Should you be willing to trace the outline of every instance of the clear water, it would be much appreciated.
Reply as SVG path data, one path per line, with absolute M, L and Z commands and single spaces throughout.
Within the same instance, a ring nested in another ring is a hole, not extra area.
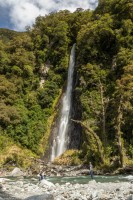
M 90 178 L 92 177 L 88 176 L 80 176 L 76 177 L 52 177 L 48 178 L 48 176 L 46 179 L 51 182 L 55 184 L 55 183 L 64 184 L 68 182 L 72 184 L 78 183 L 81 184 L 86 184 L 93 179 Z M 94 175 L 94 179 L 93 180 L 96 180 L 94 181 L 103 183 L 107 182 L 105 183 L 110 182 L 127 182 L 133 180 L 133 175 L 123 176 L 124 175 L 112 176 L 106 176 Z
M 46 181 L 47 180 L 55 184 L 57 183 L 62 184 L 60 185 L 70 182 L 68 183 L 75 184 L 77 183 L 82 184 L 86 184 L 90 181 L 92 180 L 90 176 L 88 175 L 89 176 L 84 176 L 68 177 L 46 177 Z M 97 182 L 105 183 L 112 182 L 128 182 L 133 181 L 133 175 L 122 175 L 108 176 L 94 175 L 93 181 L 94 179 Z M 30 183 L 28 182 L 32 183 L 31 182 L 36 184 L 39 180 L 38 177 L 23 177 L 25 178 L 21 180 L 25 183 Z M 13 182 L 18 181 L 18 178 L 14 177 L 7 177 L 8 181 Z

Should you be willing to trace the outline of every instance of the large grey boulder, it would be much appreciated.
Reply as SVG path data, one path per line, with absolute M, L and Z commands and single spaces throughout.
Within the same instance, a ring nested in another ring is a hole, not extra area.
M 133 195 L 129 195 L 126 200 L 133 200 Z
M 54 187 L 56 186 L 52 183 L 44 179 L 43 180 L 42 179 L 39 185 L 39 186 L 44 187 Z
M 20 200 L 20 199 L 10 196 L 9 194 L 4 192 L 1 190 L 0 191 L 0 200 Z
M 41 195 L 37 195 L 26 198 L 25 200 L 54 200 L 54 199 L 53 195 L 49 194 L 45 194 Z
M 12 172 L 11 171 L 10 176 L 24 176 L 24 174 L 20 169 L 16 167 L 17 168 L 14 168 Z

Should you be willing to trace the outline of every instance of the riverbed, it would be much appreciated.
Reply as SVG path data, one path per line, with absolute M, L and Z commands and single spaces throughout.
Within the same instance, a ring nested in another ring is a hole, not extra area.
M 5 197 L 1 196 L 0 200 L 5 200 L 3 199 L 12 200 L 23 200 L 29 197 L 33 196 L 33 200 L 35 195 L 42 195 L 46 194 L 48 195 L 52 195 L 53 199 L 56 200 L 102 200 L 106 199 L 106 200 L 110 199 L 115 200 L 121 199 L 119 200 L 132 200 L 133 198 L 133 176 L 131 175 L 122 176 L 124 175 L 118 175 L 116 176 L 94 176 L 93 180 L 88 176 L 66 177 L 46 177 L 46 179 L 41 181 L 38 180 L 38 177 L 24 177 L 14 178 L 12 177 L 0 178 L 0 180 L 2 187 L 1 191 L 5 193 Z M 7 197 L 7 195 L 11 195 Z
M 57 183 L 62 184 L 64 184 L 68 182 L 72 184 L 77 184 L 75 183 L 82 184 L 86 184 L 90 181 L 92 180 L 90 176 L 77 176 L 75 177 L 49 177 L 49 178 L 47 177 L 45 178 L 49 181 L 55 184 Z M 108 176 L 106 176 L 94 175 L 93 181 L 94 179 L 97 182 L 104 183 L 113 182 L 111 183 L 116 182 L 128 182 L 132 180 L 133 180 L 133 175 L 124 175 L 126 176 L 122 175 Z

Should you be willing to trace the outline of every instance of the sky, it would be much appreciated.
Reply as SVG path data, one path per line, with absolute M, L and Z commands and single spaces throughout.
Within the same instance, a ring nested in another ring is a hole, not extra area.
M 0 0 L 0 28 L 7 28 L 18 31 L 24 31 L 26 26 L 31 26 L 35 22 L 35 18 L 38 16 L 44 16 L 49 13 L 55 11 L 64 10 L 66 9 L 72 12 L 76 10 L 78 8 L 89 9 L 93 9 L 97 6 L 98 0 Z

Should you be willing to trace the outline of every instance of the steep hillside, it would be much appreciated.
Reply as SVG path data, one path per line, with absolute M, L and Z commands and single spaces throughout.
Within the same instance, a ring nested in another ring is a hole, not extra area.
M 87 163 L 91 160 L 95 165 L 108 166 L 114 168 L 128 164 L 132 164 L 133 152 L 133 4 L 132 0 L 100 0 L 98 6 L 95 11 L 77 9 L 73 14 L 66 10 L 50 14 L 44 17 L 39 16 L 31 29 L 24 33 L 18 33 L 7 30 L 0 30 L 0 142 L 1 163 L 6 164 L 8 160 L 12 160 L 17 165 L 25 165 L 19 162 L 19 156 L 14 157 L 12 152 L 8 157 L 8 153 L 13 145 L 19 149 L 15 155 L 19 155 L 22 149 L 27 158 L 37 156 L 42 157 L 50 146 L 49 141 L 52 126 L 58 115 L 59 101 L 63 90 L 66 84 L 69 56 L 72 45 L 76 42 L 76 63 L 74 79 L 72 127 L 75 132 L 69 134 L 72 141 L 71 148 L 75 148 L 76 137 L 81 138 L 77 146 L 80 151 L 76 154 L 81 163 Z M 82 135 L 82 137 L 76 136 L 76 132 Z M 5 150 L 6 156 L 2 157 Z M 22 156 L 21 161 L 26 159 Z
M 16 32 L 16 31 L 3 28 L 0 28 L 0 40 L 5 41 L 3 42 L 8 42 L 14 38 L 19 35 L 22 35 L 26 33 L 24 32 Z

